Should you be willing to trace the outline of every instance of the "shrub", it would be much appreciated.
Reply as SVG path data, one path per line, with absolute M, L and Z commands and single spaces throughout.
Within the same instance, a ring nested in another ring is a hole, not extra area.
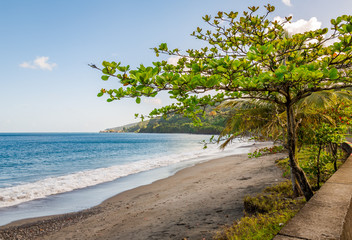
M 238 221 L 235 221 L 233 225 L 225 228 L 216 235 L 215 239 L 219 240 L 232 239 L 230 240 L 245 239 L 272 239 L 281 229 L 288 220 L 292 218 L 301 207 L 305 201 L 304 199 L 293 199 L 293 194 L 291 182 L 287 181 L 267 188 L 261 193 L 253 197 L 249 196 L 245 197 L 244 202 L 245 216 Z

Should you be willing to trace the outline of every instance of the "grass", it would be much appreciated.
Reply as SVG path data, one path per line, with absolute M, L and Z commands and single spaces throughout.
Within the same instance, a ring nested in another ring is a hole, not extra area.
M 280 231 L 285 222 L 292 218 L 296 213 L 296 211 L 288 210 L 290 211 L 279 211 L 272 214 L 260 214 L 254 217 L 243 217 L 239 222 L 235 222 L 233 226 L 225 229 L 221 234 L 216 237 L 216 239 L 228 239 L 232 240 L 259 239 L 257 240 L 272 239 Z
M 292 184 L 288 181 L 267 188 L 261 193 L 253 197 L 247 196 L 244 200 L 245 216 L 238 221 L 235 221 L 232 226 L 223 228 L 214 238 L 218 240 L 225 240 L 232 239 L 230 240 L 245 239 L 259 239 L 263 240 L 268 239 L 272 239 L 279 232 L 286 222 L 294 216 L 303 205 L 305 201 L 303 198 L 297 199 L 293 199 Z
M 292 218 L 303 206 L 305 202 L 303 197 L 294 199 L 293 194 L 292 185 L 290 181 L 287 181 L 271 187 L 266 188 L 263 192 L 254 196 L 249 196 L 245 197 L 244 202 L 245 216 L 239 220 L 234 222 L 232 226 L 225 227 L 216 234 L 214 239 L 219 240 L 256 239 L 261 240 L 271 239 L 277 235 L 286 222 Z M 312 155 L 313 150 L 305 145 L 298 153 L 297 157 L 300 165 L 306 174 L 311 186 L 315 186 L 316 182 L 315 159 Z M 321 166 L 321 178 L 323 184 L 334 173 L 333 166 L 326 157 L 327 161 Z M 284 172 L 283 175 L 288 178 L 290 175 L 290 171 L 288 158 L 276 161 L 277 165 L 282 168 Z M 342 164 L 342 161 L 338 160 L 338 166 Z M 343 159 L 342 155 L 338 158 Z

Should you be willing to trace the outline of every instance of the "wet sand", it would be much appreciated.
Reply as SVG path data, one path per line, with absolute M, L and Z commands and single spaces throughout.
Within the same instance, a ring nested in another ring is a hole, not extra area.
M 121 193 L 105 201 L 98 206 L 84 211 L 63 215 L 23 220 L 0 227 L 0 239 L 113 239 L 192 239 L 210 239 L 221 226 L 229 224 L 243 216 L 243 198 L 247 195 L 252 195 L 259 192 L 266 187 L 283 180 L 281 171 L 275 164 L 275 160 L 286 157 L 284 153 L 269 155 L 254 159 L 247 158 L 247 154 L 231 156 L 213 160 L 181 170 L 171 177 Z

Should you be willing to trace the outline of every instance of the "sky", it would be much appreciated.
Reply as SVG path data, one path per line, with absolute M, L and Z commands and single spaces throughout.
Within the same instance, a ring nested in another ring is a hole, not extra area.
M 154 108 L 170 103 L 167 95 L 163 94 L 154 99 L 143 99 L 141 104 L 136 104 L 132 98 L 106 103 L 106 97 L 97 98 L 97 94 L 101 88 L 120 88 L 117 80 L 102 81 L 100 73 L 87 65 L 92 63 L 100 66 L 103 60 L 120 62 L 136 67 L 140 64 L 148 65 L 157 60 L 169 59 L 165 56 L 157 58 L 151 49 L 166 41 L 170 48 L 178 48 L 182 50 L 201 47 L 202 43 L 189 35 L 199 26 L 206 27 L 201 17 L 207 14 L 213 16 L 219 11 L 227 11 L 243 12 L 249 6 L 263 6 L 269 3 L 276 7 L 276 11 L 269 18 L 293 16 L 293 22 L 288 28 L 292 32 L 323 27 L 330 27 L 330 19 L 344 14 L 351 15 L 352 0 L 277 0 L 273 1 L 249 0 L 179 0 L 175 1 L 167 0 L 54 0 L 0 0 L 0 132 L 94 132 L 138 121 L 134 117 L 135 113 L 147 114 Z

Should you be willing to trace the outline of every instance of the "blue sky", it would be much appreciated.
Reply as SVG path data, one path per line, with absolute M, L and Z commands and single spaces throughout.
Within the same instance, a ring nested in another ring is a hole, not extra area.
M 205 14 L 215 15 L 219 11 L 242 11 L 251 5 L 262 6 L 270 2 L 277 9 L 270 17 L 293 15 L 293 21 L 303 19 L 305 24 L 321 24 L 321 27 L 330 27 L 329 20 L 343 14 L 351 14 L 352 0 L 278 0 L 274 1 L 212 0 L 180 0 L 176 1 L 166 0 L 133 0 L 127 1 L 99 0 L 0 0 L 0 71 L 0 132 L 96 132 L 103 129 L 135 122 L 134 113 L 146 114 L 154 108 L 170 102 L 165 94 L 153 101 L 144 101 L 138 105 L 132 100 L 124 100 L 107 103 L 104 98 L 97 98 L 96 95 L 101 88 L 119 87 L 117 81 L 111 80 L 107 82 L 101 81 L 99 72 L 87 67 L 91 63 L 99 65 L 104 60 L 115 60 L 135 67 L 142 63 L 146 65 L 157 59 L 151 49 L 166 41 L 171 48 L 187 49 L 199 47 L 202 43 L 189 36 L 197 26 L 204 26 L 202 18 Z M 313 17 L 317 18 L 308 22 Z

